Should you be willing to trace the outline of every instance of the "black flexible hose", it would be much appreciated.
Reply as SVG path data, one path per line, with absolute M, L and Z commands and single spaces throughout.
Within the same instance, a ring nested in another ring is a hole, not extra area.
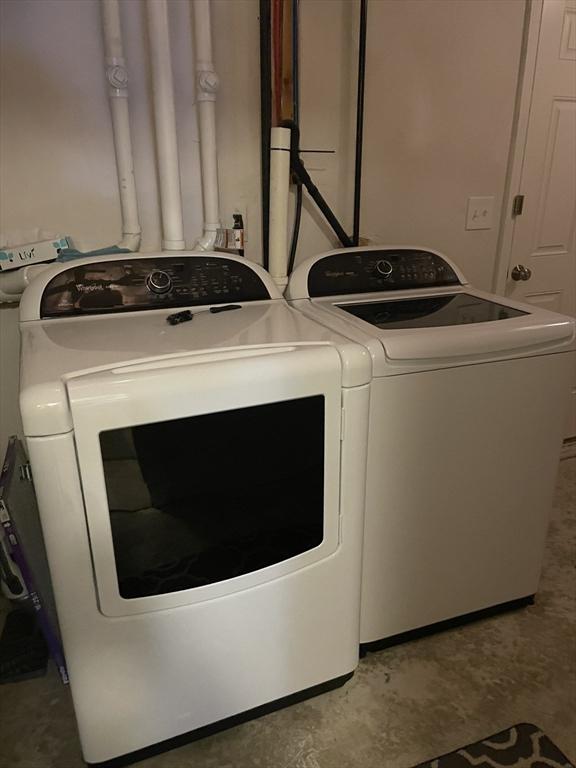
M 309 194 L 344 247 L 352 247 L 353 244 L 351 238 L 347 235 L 342 226 L 326 201 L 314 183 L 303 163 L 300 157 L 299 151 L 300 143 L 300 136 L 299 127 L 291 121 L 283 121 L 283 127 L 291 128 L 290 168 L 294 182 L 306 188 Z
M 300 136 L 298 120 L 299 111 L 298 42 L 298 0 L 292 0 L 293 4 L 293 49 L 292 53 L 293 69 L 293 120 L 284 122 L 283 126 L 291 128 L 291 170 L 296 188 L 296 202 L 294 224 L 288 264 L 288 276 L 292 272 L 294 265 L 301 220 L 303 197 L 303 185 L 305 187 L 344 247 L 351 247 L 354 243 L 353 239 L 348 236 L 330 207 L 313 182 L 304 165 L 299 155 L 300 143 Z M 361 54 L 359 65 L 362 69 L 362 76 L 358 78 L 362 83 L 361 101 L 359 102 L 360 138 L 362 130 L 364 63 L 365 55 Z M 361 37 L 364 41 L 363 46 L 365 53 L 366 25 L 366 0 L 361 0 Z M 359 159 L 361 164 L 362 149 L 360 145 Z M 357 148 L 357 163 L 358 161 L 358 146 Z M 365 31 L 362 34 L 362 25 Z M 357 176 L 358 184 L 360 180 Z
M 293 271 L 299 234 L 301 219 L 303 200 L 303 192 L 301 182 L 296 182 L 296 198 L 294 220 L 292 237 L 289 257 L 287 274 L 290 275 Z

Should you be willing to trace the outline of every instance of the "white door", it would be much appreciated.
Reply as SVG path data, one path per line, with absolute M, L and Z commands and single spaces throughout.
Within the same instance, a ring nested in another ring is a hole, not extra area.
M 101 612 L 108 616 L 123 616 L 202 602 L 265 583 L 331 556 L 338 546 L 341 371 L 339 355 L 333 347 L 316 345 L 307 347 L 269 347 L 219 351 L 124 366 L 71 379 L 67 384 Z
M 576 0 L 543 0 L 542 12 L 525 145 L 516 149 L 521 159 L 520 192 L 524 197 L 523 212 L 514 219 L 511 249 L 506 284 L 506 294 L 510 297 L 570 315 L 576 315 L 576 263 L 575 240 L 576 216 Z M 576 434 L 576 391 L 568 431 L 569 436 Z

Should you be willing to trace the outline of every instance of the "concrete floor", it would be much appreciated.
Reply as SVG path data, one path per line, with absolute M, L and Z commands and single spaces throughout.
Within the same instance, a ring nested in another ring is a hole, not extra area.
M 525 720 L 539 725 L 572 761 L 576 763 L 576 457 L 562 461 L 541 588 L 536 605 L 365 657 L 353 679 L 343 688 L 138 764 L 142 768 L 332 768 L 406 768 Z M 45 678 L 0 687 L 0 768 L 81 768 L 82 764 L 69 691 L 61 686 L 52 667 Z

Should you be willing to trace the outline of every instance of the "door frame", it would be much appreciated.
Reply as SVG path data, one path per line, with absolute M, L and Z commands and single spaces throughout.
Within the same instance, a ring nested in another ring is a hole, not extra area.
M 537 65 L 539 41 L 542 17 L 545 0 L 527 0 L 525 13 L 524 28 L 513 124 L 505 188 L 493 281 L 493 292 L 505 297 L 508 272 L 514 237 L 515 219 L 512 215 L 512 209 L 515 196 L 521 193 L 521 183 L 524 166 L 525 152 Z

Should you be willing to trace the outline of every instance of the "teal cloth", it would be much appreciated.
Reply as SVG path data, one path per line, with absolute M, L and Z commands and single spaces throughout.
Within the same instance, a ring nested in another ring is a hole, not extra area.
M 83 258 L 126 253 L 131 253 L 130 249 L 120 248 L 116 245 L 109 246 L 86 252 L 81 252 L 73 248 L 62 248 L 57 258 L 57 261 L 64 262 L 73 260 L 79 258 Z

